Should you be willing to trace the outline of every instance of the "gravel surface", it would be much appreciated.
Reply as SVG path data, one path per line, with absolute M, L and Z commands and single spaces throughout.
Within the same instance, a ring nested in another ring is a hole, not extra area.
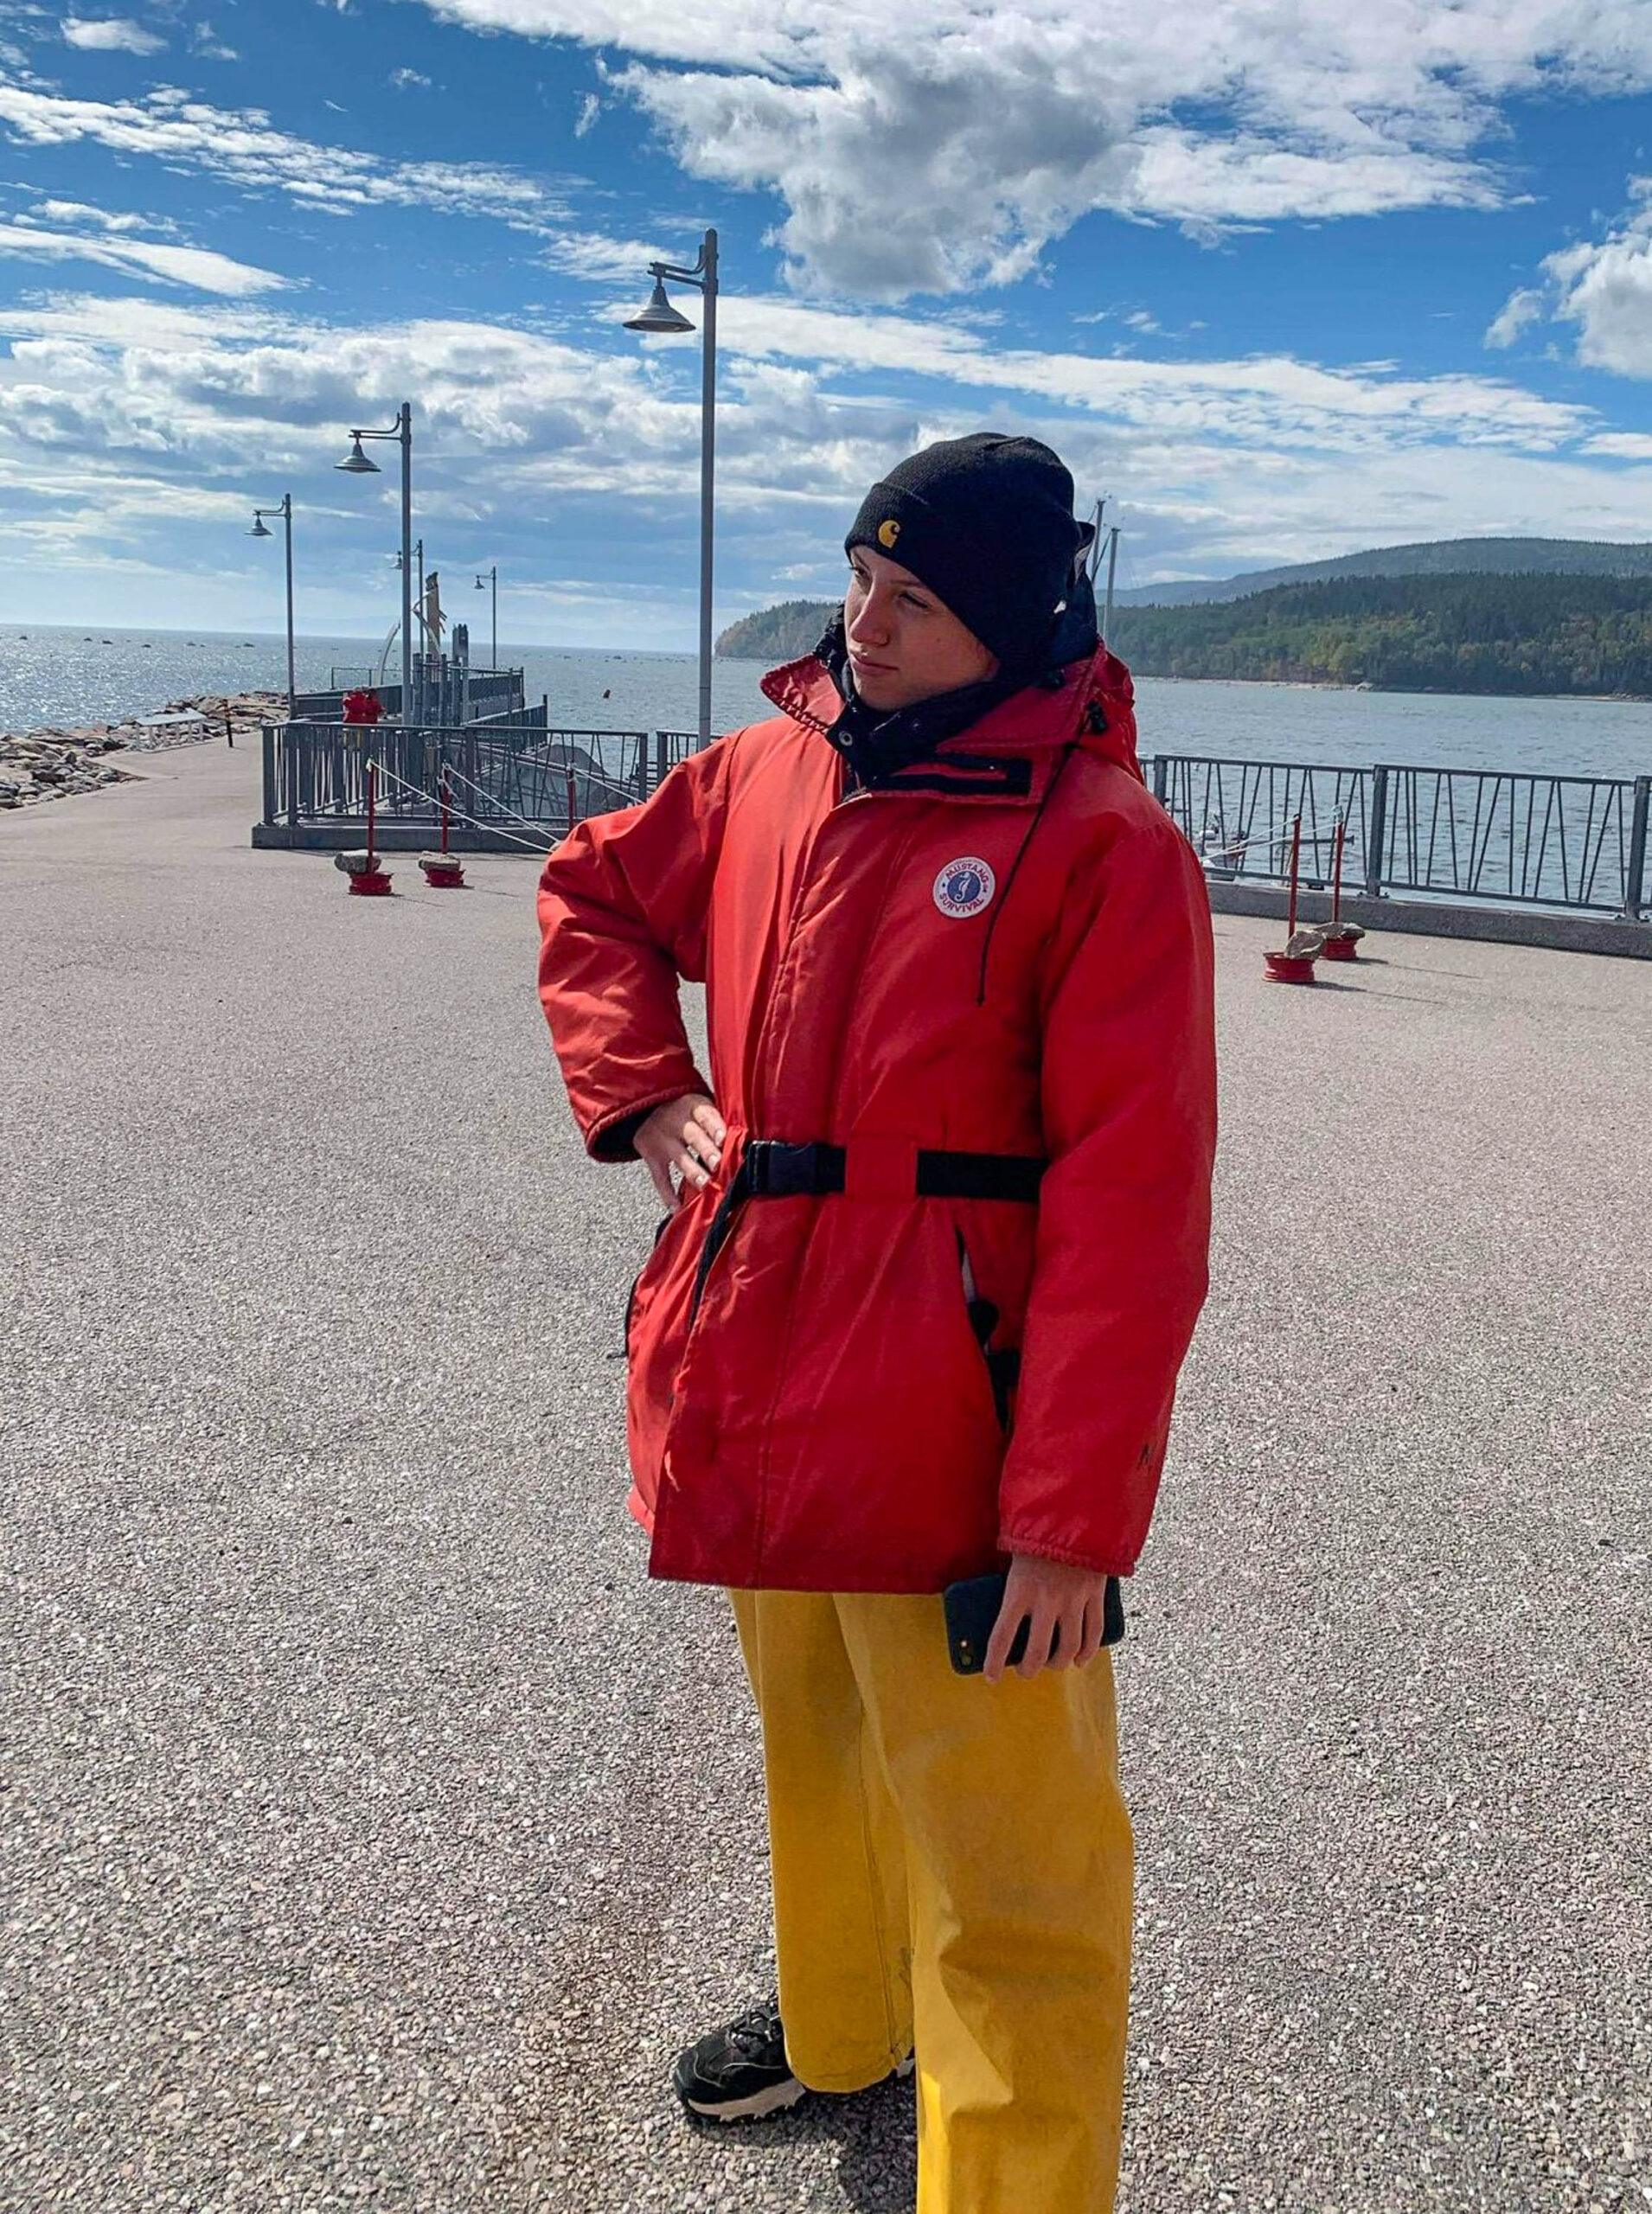
M 912 2204 L 909 2089 L 826 2102 L 744 2134 L 689 2128 L 663 2086 L 676 2044 L 762 1991 L 770 1972 L 758 1749 L 719 1596 L 649 1586 L 622 1501 L 620 1313 L 654 1216 L 641 1176 L 585 1162 L 533 996 L 532 861 L 469 859 L 470 891 L 435 893 L 400 859 L 394 900 L 352 900 L 327 857 L 251 852 L 257 753 L 204 748 L 150 758 L 138 782 L 0 821 L 0 1462 L 6 1476 L 0 1539 L 0 2206 L 24 2211 L 430 2209 L 432 2213 L 899 2213 Z M 1226 1103 L 1215 1291 L 1188 1372 L 1172 1468 L 1118 1672 L 1140 1864 L 1137 1974 L 1122 2210 L 1579 2210 L 1652 2204 L 1652 1413 L 1651 979 L 1642 963 L 1421 939 L 1369 939 L 1370 962 L 1309 992 L 1259 982 L 1268 923 L 1220 921 Z

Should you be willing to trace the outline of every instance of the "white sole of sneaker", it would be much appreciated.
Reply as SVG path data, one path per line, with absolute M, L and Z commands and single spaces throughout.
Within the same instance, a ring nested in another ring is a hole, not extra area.
M 691 2111 L 705 2119 L 724 2123 L 758 2119 L 787 2109 L 808 2096 L 807 2087 L 792 2078 L 784 2083 L 771 2086 L 743 2100 L 703 2103 L 686 2096 L 682 2102 Z

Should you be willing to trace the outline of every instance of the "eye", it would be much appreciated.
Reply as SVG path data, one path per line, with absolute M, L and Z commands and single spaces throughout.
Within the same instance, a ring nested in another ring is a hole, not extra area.
M 912 592 L 905 592 L 900 596 L 906 605 L 921 612 L 932 611 L 931 604 Z

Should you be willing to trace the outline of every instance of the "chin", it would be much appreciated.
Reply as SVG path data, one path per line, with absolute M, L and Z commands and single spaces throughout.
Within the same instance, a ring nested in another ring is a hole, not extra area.
M 868 707 L 884 712 L 893 712 L 907 704 L 906 688 L 900 678 L 887 672 L 856 672 L 855 675 L 855 687 L 860 697 Z

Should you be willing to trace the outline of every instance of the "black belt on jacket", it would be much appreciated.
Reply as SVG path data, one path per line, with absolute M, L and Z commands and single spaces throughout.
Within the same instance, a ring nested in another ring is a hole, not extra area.
M 731 1231 L 737 1209 L 748 1199 L 842 1195 L 847 1186 L 848 1148 L 821 1142 L 797 1143 L 756 1139 L 746 1142 L 739 1167 L 709 1223 L 697 1270 L 690 1311 L 696 1309 L 710 1269 Z M 1047 1162 L 1034 1156 L 938 1149 L 916 1151 L 912 1197 L 1000 1200 L 1035 1203 Z
M 1047 1163 L 1032 1156 L 958 1151 L 919 1149 L 916 1152 L 913 1196 L 1035 1202 Z M 731 1191 L 746 1179 L 745 1197 L 826 1196 L 843 1193 L 846 1185 L 848 1148 L 818 1142 L 794 1144 L 778 1141 L 748 1140 Z

